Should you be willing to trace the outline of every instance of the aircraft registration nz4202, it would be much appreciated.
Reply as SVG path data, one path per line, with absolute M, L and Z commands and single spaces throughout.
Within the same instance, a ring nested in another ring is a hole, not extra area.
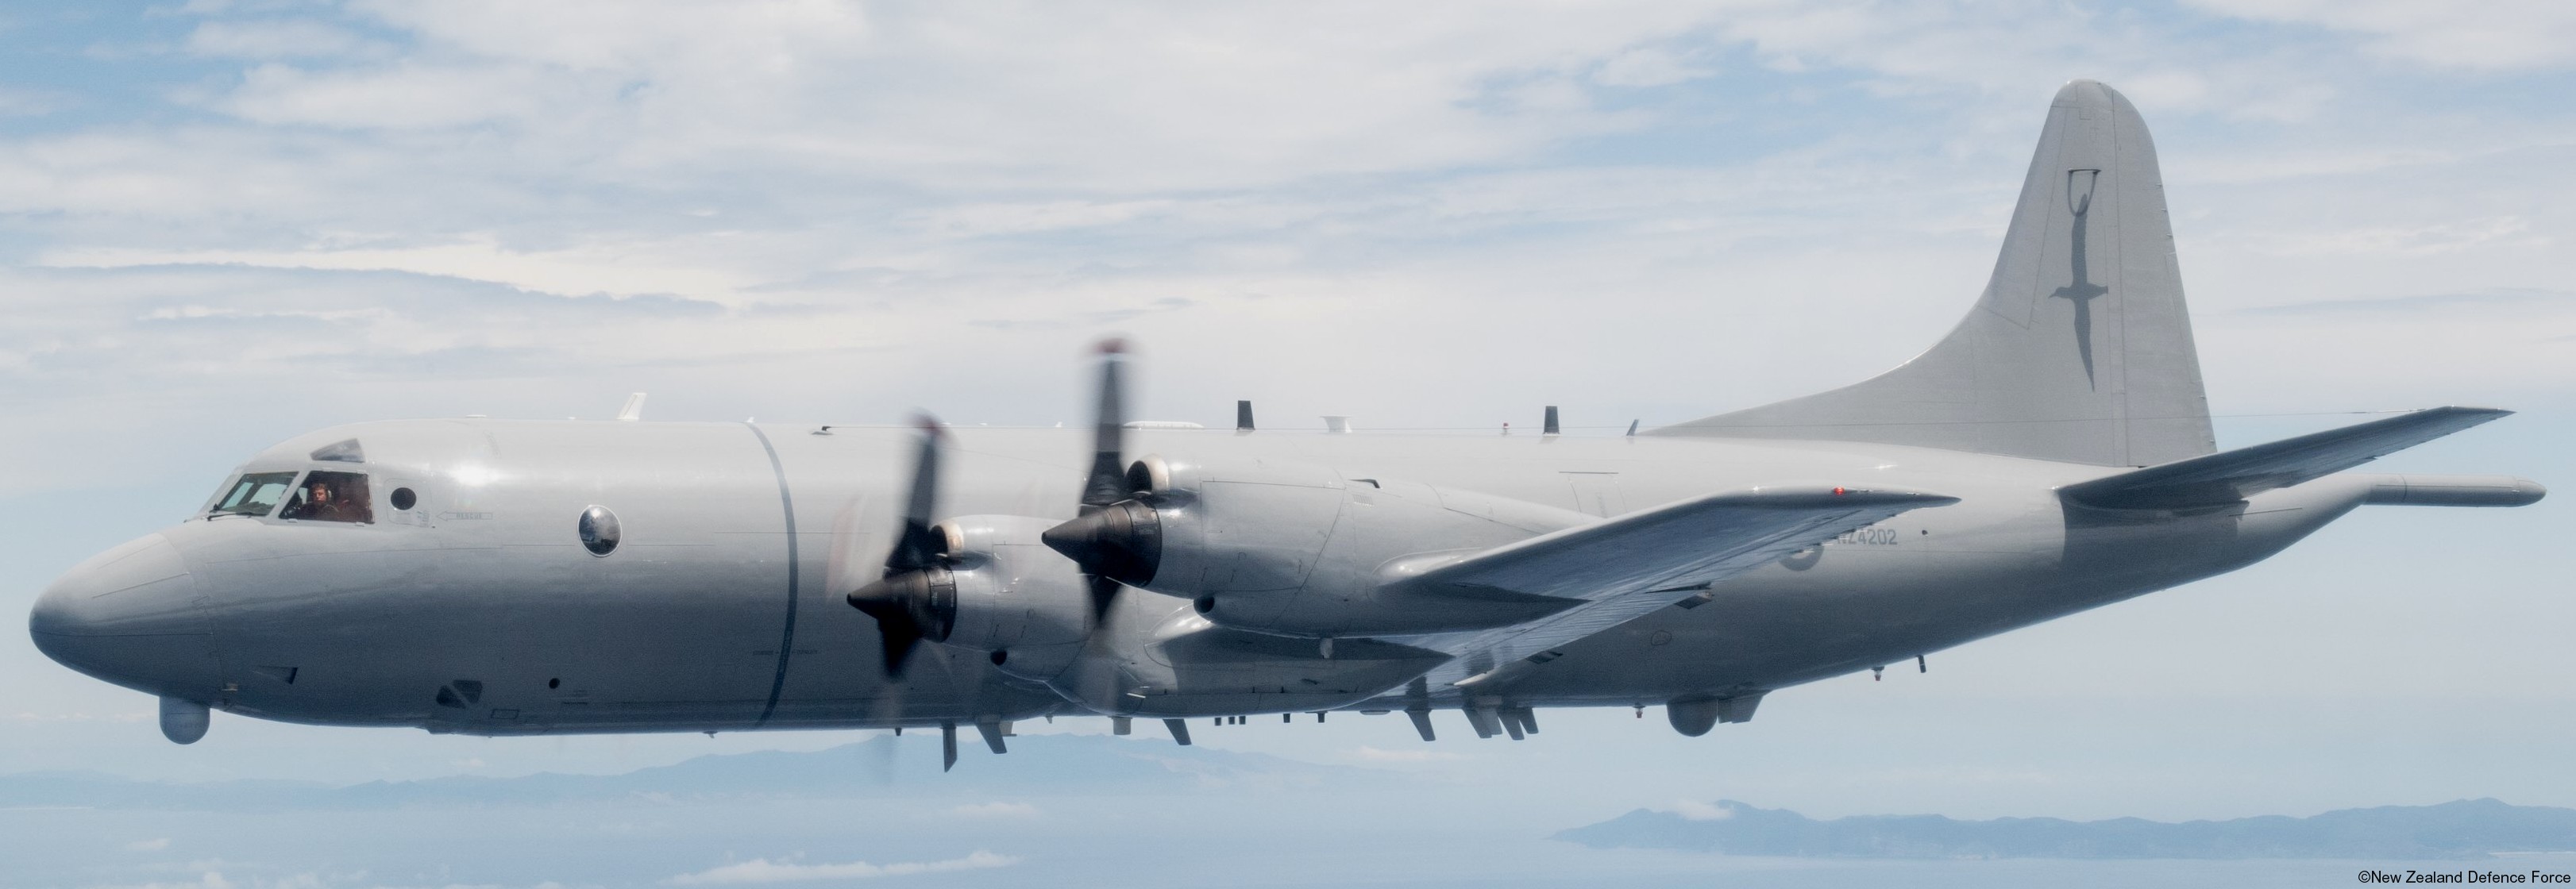
M 2540 485 L 2510 476 L 2405 476 L 2348 472 L 2376 457 L 2500 417 L 2504 410 L 2443 406 L 2228 452 L 2216 452 L 2153 147 L 2132 104 L 2105 85 L 2077 80 L 2055 97 L 1990 283 L 1965 320 L 1933 349 L 1885 374 L 1842 389 L 1620 437 L 1321 435 L 1237 431 L 1131 428 L 1122 411 L 1123 356 L 1104 349 L 1095 428 L 1078 430 L 451 419 L 365 423 L 312 432 L 253 456 L 195 517 L 92 557 L 49 587 L 30 615 L 35 643 L 63 665 L 161 698 L 162 731 L 183 744 L 203 735 L 212 709 L 276 720 L 498 734 L 940 726 L 953 765 L 958 727 L 975 727 L 998 753 L 1012 721 L 1064 713 L 1159 719 L 1185 744 L 1188 718 L 1344 710 L 1406 712 L 1427 741 L 1434 711 L 1460 710 L 1478 736 L 1524 736 L 1540 707 L 1660 705 L 1684 735 L 1748 719 L 1768 691 L 1886 664 L 2254 563 L 2362 504 L 2517 506 L 2541 499 Z

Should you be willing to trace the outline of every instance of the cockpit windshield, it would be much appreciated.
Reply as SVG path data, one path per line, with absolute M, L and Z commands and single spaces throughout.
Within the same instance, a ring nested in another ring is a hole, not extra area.
M 249 473 L 240 477 L 209 512 L 209 516 L 234 515 L 266 516 L 281 502 L 292 488 L 297 472 L 277 472 Z
M 289 519 L 365 523 L 373 521 L 367 475 L 360 473 L 316 470 L 308 474 L 289 496 L 278 518 Z

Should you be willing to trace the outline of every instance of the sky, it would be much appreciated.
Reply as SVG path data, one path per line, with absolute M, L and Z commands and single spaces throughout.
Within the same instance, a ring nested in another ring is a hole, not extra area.
M 1364 431 L 1492 429 L 1560 403 L 1577 435 L 1679 421 L 1859 380 L 1930 345 L 1982 288 L 2050 96 L 2068 78 L 2099 78 L 2134 99 L 2155 133 L 2222 447 L 2346 423 L 2362 411 L 2488 403 L 2524 413 L 2383 461 L 2392 470 L 2511 473 L 2576 486 L 2576 290 L 2567 258 L 2576 224 L 2576 7 L 2550 2 L 1904 3 L 555 3 L 0 4 L 0 461 L 0 610 L 16 613 L 81 557 L 177 520 L 258 447 L 331 423 L 420 416 L 605 417 L 643 390 L 649 419 L 887 422 L 924 407 L 957 424 L 1046 425 L 1082 416 L 1080 356 L 1104 333 L 1136 341 L 1141 415 L 1221 424 L 1248 397 L 1272 426 L 1350 414 Z M 1294 758 L 1533 780 L 1535 798 L 1593 815 L 1726 797 L 1820 816 L 1921 810 L 1958 816 L 2223 817 L 2483 796 L 2576 806 L 2559 739 L 2576 735 L 2565 645 L 2576 627 L 2564 502 L 2513 511 L 2368 509 L 2245 571 L 1933 655 L 1931 673 L 1848 677 L 1771 695 L 1757 721 L 1691 740 L 1620 710 L 1542 714 L 1552 731 L 1531 743 L 1420 742 L 1389 720 L 1209 740 Z M 384 778 L 633 768 L 706 752 L 842 744 L 836 733 L 490 740 L 218 720 L 206 742 L 180 749 L 157 737 L 147 698 L 75 675 L 0 633 L 0 770 L 84 768 L 151 777 Z

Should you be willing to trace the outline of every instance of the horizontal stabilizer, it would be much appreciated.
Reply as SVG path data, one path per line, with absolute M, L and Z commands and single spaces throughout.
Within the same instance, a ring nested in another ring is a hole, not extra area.
M 2071 501 L 2102 508 L 2179 508 L 2233 503 L 2260 492 L 2296 485 L 2357 466 L 2383 456 L 2511 414 L 2501 409 L 2446 406 L 2233 450 L 2176 461 L 2064 487 L 2060 493 Z

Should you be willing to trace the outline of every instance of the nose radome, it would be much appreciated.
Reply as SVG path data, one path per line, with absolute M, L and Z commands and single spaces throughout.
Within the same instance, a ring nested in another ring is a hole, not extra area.
M 209 624 L 199 609 L 194 581 L 179 550 L 162 534 L 153 534 L 110 549 L 72 568 L 43 592 L 29 616 L 29 630 L 35 645 L 49 657 L 80 672 L 145 692 L 203 699 L 211 695 L 216 679 Z

